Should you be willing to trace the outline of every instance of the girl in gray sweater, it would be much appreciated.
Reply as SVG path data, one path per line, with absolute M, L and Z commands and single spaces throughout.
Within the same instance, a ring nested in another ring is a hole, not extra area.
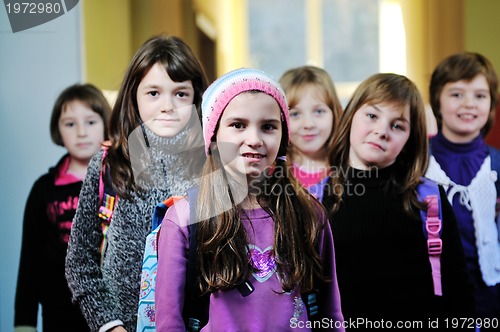
M 110 145 L 92 157 L 80 196 L 79 203 L 71 233 L 66 263 L 66 276 L 74 301 L 78 303 L 92 331 L 134 331 L 136 324 L 136 317 L 140 287 L 141 267 L 146 237 L 151 230 L 151 218 L 156 204 L 171 195 L 180 195 L 197 182 L 197 160 L 202 165 L 204 156 L 199 113 L 202 95 L 207 85 L 207 81 L 201 65 L 187 45 L 177 37 L 167 36 L 154 36 L 142 45 L 132 59 L 117 97 L 110 123 Z M 101 170 L 105 171 L 116 194 L 111 221 L 103 237 L 102 219 L 97 215 L 101 204 L 100 193 Z

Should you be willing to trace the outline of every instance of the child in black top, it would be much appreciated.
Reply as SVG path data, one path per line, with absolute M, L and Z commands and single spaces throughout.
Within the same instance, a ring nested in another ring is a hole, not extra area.
M 15 304 L 15 331 L 36 331 L 39 303 L 43 310 L 43 331 L 65 330 L 70 331 L 90 331 L 77 305 L 71 304 L 71 296 L 64 273 L 65 259 L 73 217 L 75 213 L 82 184 L 90 159 L 100 148 L 102 143 L 107 137 L 107 125 L 111 110 L 109 105 L 102 93 L 91 84 L 75 84 L 62 91 L 54 106 L 50 123 L 51 136 L 55 144 L 65 147 L 67 152 L 56 165 L 34 183 L 28 198 L 24 215 L 22 245 Z
M 419 212 L 427 206 L 418 199 L 416 190 L 426 169 L 428 160 L 427 139 L 424 105 L 416 86 L 406 77 L 394 74 L 376 74 L 364 81 L 356 90 L 345 111 L 336 134 L 334 148 L 330 160 L 333 170 L 329 191 L 333 204 L 333 214 L 330 218 L 336 247 L 338 278 L 344 316 L 346 320 L 366 319 L 356 327 L 369 330 L 374 327 L 367 322 L 385 323 L 384 327 L 426 328 L 438 317 L 439 329 L 446 328 L 444 318 L 461 317 L 473 317 L 472 289 L 467 275 L 463 252 L 454 215 L 443 191 L 440 187 L 443 250 L 441 256 L 442 296 L 435 295 L 427 245 Z

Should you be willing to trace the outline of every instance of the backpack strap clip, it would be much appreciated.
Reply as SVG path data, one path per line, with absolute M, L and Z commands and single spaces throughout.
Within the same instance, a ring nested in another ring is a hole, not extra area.
M 442 241 L 440 238 L 441 224 L 441 220 L 439 217 L 439 204 L 437 195 L 428 195 L 425 199 L 428 205 L 426 223 L 427 237 L 428 235 L 427 243 L 429 258 L 431 264 L 434 289 L 435 295 L 442 296 L 440 257 L 442 250 Z
M 442 240 L 440 239 L 428 239 L 427 241 L 428 247 L 428 251 L 429 255 L 440 255 L 442 252 Z
M 426 222 L 426 228 L 428 236 L 427 244 L 428 246 L 428 253 L 433 256 L 442 254 L 442 241 L 440 238 L 441 227 L 442 227 L 438 212 L 438 197 L 435 195 L 428 195 L 425 199 L 428 205 L 427 215 Z
M 435 296 L 442 296 L 441 267 L 441 256 L 443 245 L 441 238 L 440 238 L 442 230 L 442 222 L 440 213 L 439 189 L 436 183 L 427 179 L 423 178 L 423 183 L 417 187 L 420 198 L 427 204 L 427 211 L 421 211 L 421 215 L 423 223 L 423 229 L 427 239 L 427 244 L 429 260 L 431 266 L 434 291 Z

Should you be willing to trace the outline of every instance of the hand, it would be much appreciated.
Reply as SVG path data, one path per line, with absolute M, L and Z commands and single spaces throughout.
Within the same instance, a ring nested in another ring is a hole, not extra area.
M 127 332 L 127 330 L 122 326 L 117 326 L 112 329 L 108 331 L 110 332 Z

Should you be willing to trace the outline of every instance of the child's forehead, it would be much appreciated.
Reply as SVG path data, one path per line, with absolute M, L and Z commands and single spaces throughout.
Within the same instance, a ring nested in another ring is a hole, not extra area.
M 472 86 L 480 88 L 488 89 L 489 91 L 489 83 L 487 78 L 485 74 L 480 73 L 471 78 L 465 78 L 457 80 L 449 81 L 444 84 L 445 87 L 467 87 Z
M 373 100 L 368 102 L 363 103 L 359 109 L 369 107 L 379 111 L 389 110 L 394 111 L 398 111 L 402 113 L 409 112 L 409 103 L 400 100 L 378 101 Z
M 66 113 L 69 111 L 74 111 L 75 109 L 82 110 L 84 109 L 87 110 L 94 112 L 94 111 L 90 105 L 89 102 L 79 99 L 75 98 L 64 102 L 61 109 L 61 114 Z

